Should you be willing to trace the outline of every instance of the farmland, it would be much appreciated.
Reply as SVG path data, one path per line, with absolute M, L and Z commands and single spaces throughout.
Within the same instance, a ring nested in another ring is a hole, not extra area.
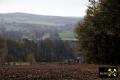
M 100 79 L 98 73 L 99 65 L 87 64 L 82 65 L 78 64 L 38 64 L 40 65 L 26 66 L 28 65 L 24 66 L 11 66 L 7 67 L 9 66 L 0 67 L 0 80 L 120 80 L 120 76 L 119 74 L 118 78 L 114 79 L 115 78 L 111 79 Z
M 76 40 L 75 37 L 74 33 L 72 32 L 61 32 L 63 33 L 59 33 L 59 35 L 62 39 L 63 40 Z
M 59 26 L 61 25 L 53 22 L 48 21 L 44 21 L 40 20 L 42 21 L 38 20 L 39 21 L 35 20 L 31 20 L 27 21 L 28 20 L 25 21 L 24 19 L 23 21 L 19 21 L 18 23 L 22 23 L 31 24 L 35 24 L 42 25 L 46 25 L 52 27 L 50 26 L 56 27 L 54 26 Z

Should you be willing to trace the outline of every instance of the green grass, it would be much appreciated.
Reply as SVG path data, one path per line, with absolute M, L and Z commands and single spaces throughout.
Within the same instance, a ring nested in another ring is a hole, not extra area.
M 18 21 L 21 23 L 27 23 L 32 24 L 45 25 L 54 26 L 58 26 L 61 25 L 53 22 L 40 20 L 26 20 L 28 21 L 24 20 L 26 21 L 22 20 L 24 21 Z
M 61 32 L 63 33 L 59 33 L 60 38 L 63 40 L 76 40 L 76 39 L 73 32 Z
M 50 33 L 48 33 L 44 34 L 44 36 L 42 37 L 42 41 L 43 40 L 47 38 L 50 38 Z

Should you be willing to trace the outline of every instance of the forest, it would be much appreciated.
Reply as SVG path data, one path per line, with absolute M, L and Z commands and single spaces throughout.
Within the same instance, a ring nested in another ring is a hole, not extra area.
M 78 26 L 77 26 L 75 31 L 77 34 L 77 36 L 76 36 L 79 41 L 79 43 L 77 47 L 80 52 L 82 52 L 79 54 L 84 55 L 84 56 L 87 63 L 102 64 L 116 65 L 120 65 L 120 31 L 120 5 L 120 1 L 118 0 L 90 0 L 90 3 L 86 13 L 88 14 L 85 16 L 83 21 L 79 22 Z

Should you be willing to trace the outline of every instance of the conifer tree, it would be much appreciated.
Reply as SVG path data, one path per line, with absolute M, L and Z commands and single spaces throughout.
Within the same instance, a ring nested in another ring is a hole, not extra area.
M 86 61 L 92 63 L 90 62 L 96 63 L 109 64 L 116 65 L 120 64 L 119 60 L 120 56 L 120 49 L 119 51 L 120 43 L 120 1 L 118 0 L 100 0 L 94 1 L 96 0 L 90 0 L 90 4 L 87 10 L 87 13 L 83 21 L 79 23 L 75 30 L 77 34 L 77 39 L 78 37 L 79 43 L 78 48 L 81 53 L 85 56 Z

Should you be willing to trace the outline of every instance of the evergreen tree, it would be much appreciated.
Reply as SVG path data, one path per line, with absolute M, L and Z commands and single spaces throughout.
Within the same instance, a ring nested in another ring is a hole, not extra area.
M 96 0 L 91 0 L 90 3 L 89 8 L 88 6 L 87 14 L 82 22 L 80 22 L 78 26 L 76 28 L 77 37 L 79 40 L 79 44 L 78 48 L 80 52 L 84 55 L 87 62 L 110 64 L 111 64 L 115 65 L 120 64 L 119 60 L 120 56 L 120 52 L 119 48 L 120 44 L 120 11 L 120 1 L 118 0 L 100 0 L 94 1 Z

